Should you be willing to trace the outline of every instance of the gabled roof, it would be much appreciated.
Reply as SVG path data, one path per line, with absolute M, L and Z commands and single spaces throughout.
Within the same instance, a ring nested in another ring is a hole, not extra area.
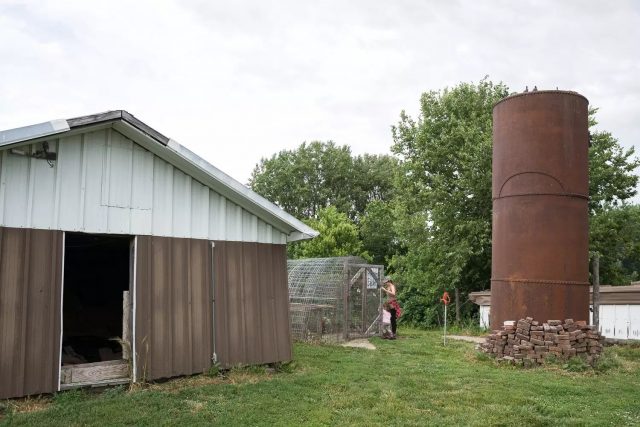
M 318 235 L 316 231 L 212 165 L 182 145 L 160 133 L 124 110 L 116 110 L 64 120 L 55 120 L 19 128 L 0 131 L 0 148 L 10 148 L 43 140 L 50 139 L 52 135 L 57 138 L 104 128 L 111 127 L 215 191 L 288 235 L 288 241 L 293 241 L 312 238 Z

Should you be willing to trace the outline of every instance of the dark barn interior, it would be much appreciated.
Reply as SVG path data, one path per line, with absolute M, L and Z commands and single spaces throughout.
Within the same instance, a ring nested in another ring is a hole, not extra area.
M 123 291 L 129 290 L 130 282 L 130 236 L 96 235 L 66 232 L 65 241 L 64 285 L 63 308 L 63 345 L 62 364 L 66 365 L 122 359 L 122 348 L 117 339 L 122 337 L 123 321 Z

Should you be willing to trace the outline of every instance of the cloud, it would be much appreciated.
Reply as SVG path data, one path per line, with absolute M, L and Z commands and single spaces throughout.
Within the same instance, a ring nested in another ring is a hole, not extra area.
M 612 4 L 596 1 L 541 1 L 519 2 L 328 1 L 312 2 L 284 1 L 211 2 L 203 0 L 177 1 L 96 2 L 47 0 L 27 3 L 11 1 L 0 4 L 0 84 L 0 129 L 4 129 L 56 118 L 65 118 L 119 108 L 126 109 L 165 134 L 181 142 L 244 183 L 259 158 L 310 140 L 331 140 L 352 146 L 354 152 L 387 153 L 392 142 L 390 131 L 402 108 L 415 115 L 421 93 L 466 81 L 477 81 L 486 75 L 518 91 L 527 86 L 578 90 L 599 108 L 600 128 L 611 131 L 624 146 L 632 146 L 639 137 L 640 93 L 640 9 L 632 0 Z

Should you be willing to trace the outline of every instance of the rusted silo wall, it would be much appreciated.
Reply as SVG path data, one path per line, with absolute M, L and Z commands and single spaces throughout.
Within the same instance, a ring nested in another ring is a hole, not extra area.
M 491 307 L 490 319 L 492 328 L 497 328 L 506 320 L 515 320 L 528 316 L 540 320 L 572 318 L 576 320 L 589 320 L 588 247 L 588 100 L 575 92 L 551 91 L 537 91 L 507 97 L 495 105 L 493 111 L 493 178 L 492 182 L 493 212 Z

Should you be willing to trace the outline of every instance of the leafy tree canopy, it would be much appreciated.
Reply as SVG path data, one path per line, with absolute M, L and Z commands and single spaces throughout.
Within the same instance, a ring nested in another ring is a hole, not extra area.
M 393 191 L 393 174 L 398 162 L 392 156 L 366 154 L 362 156 L 352 156 L 349 146 L 337 146 L 333 141 L 304 143 L 294 150 L 284 150 L 267 159 L 262 159 L 254 169 L 249 184 L 253 190 L 274 202 L 293 215 L 301 219 L 310 218 L 317 218 L 319 210 L 328 206 L 335 206 L 338 211 L 346 214 L 357 222 L 371 200 L 389 200 Z
M 319 209 L 317 217 L 305 220 L 309 226 L 320 232 L 320 235 L 313 239 L 299 242 L 289 245 L 289 256 L 294 259 L 299 258 L 332 257 L 355 255 L 370 260 L 370 256 L 364 251 L 362 243 L 359 238 L 357 228 L 353 222 L 348 218 L 346 214 L 339 212 L 335 206 L 328 207 Z
M 640 279 L 640 206 L 634 205 L 625 205 L 620 207 L 603 210 L 596 215 L 592 216 L 590 223 L 590 251 L 600 253 L 600 283 L 606 285 L 624 285 Z
M 402 112 L 399 124 L 393 128 L 394 145 L 391 150 L 402 158 L 396 205 L 397 229 L 400 240 L 407 248 L 407 254 L 395 258 L 394 265 L 402 277 L 404 299 L 407 303 L 431 301 L 421 313 L 407 309 L 407 319 L 419 323 L 432 324 L 435 320 L 428 307 L 433 307 L 443 289 L 456 287 L 466 290 L 487 287 L 490 271 L 491 216 L 492 203 L 491 199 L 492 109 L 494 103 L 508 94 L 506 86 L 485 80 L 476 85 L 464 83 L 452 88 L 423 94 L 420 101 L 421 111 L 417 121 Z
M 626 200 L 634 196 L 637 192 L 638 176 L 633 173 L 640 165 L 640 159 L 633 157 L 635 151 L 633 147 L 624 150 L 610 133 L 605 131 L 592 131 L 591 136 L 591 142 L 589 152 L 589 172 L 590 176 L 589 189 L 590 200 L 589 205 L 591 214 L 595 214 L 603 210 L 620 205 Z M 591 108 L 589 112 L 589 122 L 591 129 L 597 125 L 596 114 L 598 108 Z
M 364 248 L 372 257 L 372 263 L 382 265 L 388 265 L 394 255 L 400 251 L 400 246 L 394 229 L 395 217 L 393 206 L 390 202 L 379 200 L 372 200 L 367 206 L 359 225 L 359 231 L 361 240 Z

